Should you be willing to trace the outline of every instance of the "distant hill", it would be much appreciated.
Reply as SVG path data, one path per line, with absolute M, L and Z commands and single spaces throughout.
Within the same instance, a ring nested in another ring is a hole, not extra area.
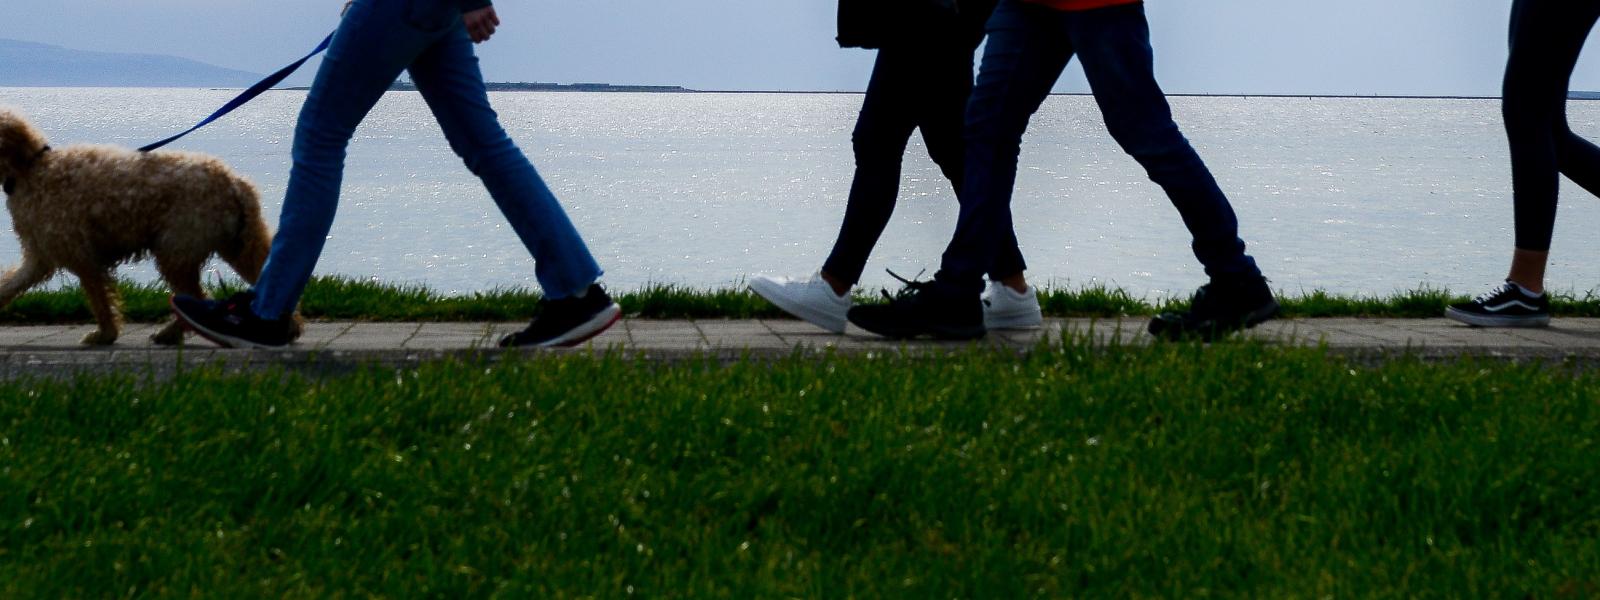
M 80 51 L 44 44 L 5 39 L 0 39 L 0 87 L 246 87 L 261 79 L 259 75 L 171 56 Z
M 1600 100 L 1600 92 L 1588 91 L 1572 91 L 1569 96 L 1570 99 L 1588 100 Z

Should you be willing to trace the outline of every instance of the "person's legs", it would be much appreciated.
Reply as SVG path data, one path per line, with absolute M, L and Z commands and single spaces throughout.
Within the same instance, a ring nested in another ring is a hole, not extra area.
M 946 49 L 942 54 L 931 54 L 926 58 L 937 67 L 928 73 L 923 102 L 918 107 L 917 122 L 929 155 L 951 182 L 958 195 L 962 192 L 966 159 L 964 133 L 966 107 L 974 86 L 972 75 L 973 49 L 962 45 Z M 1043 316 L 1036 290 L 1030 287 L 1025 276 L 1026 264 L 1012 224 L 1009 220 L 999 229 L 1004 232 L 988 272 L 990 283 L 982 296 L 985 327 L 989 329 L 1035 328 L 1042 325 Z
M 1074 13 L 1068 30 L 1111 136 L 1144 167 L 1151 180 L 1163 188 L 1193 237 L 1192 249 L 1211 279 L 1194 294 L 1189 311 L 1164 313 L 1151 320 L 1149 332 L 1163 339 L 1196 338 L 1208 341 L 1244 327 L 1251 327 L 1276 315 L 1279 307 L 1253 259 L 1245 254 L 1245 244 L 1239 237 L 1236 215 L 1215 179 L 1174 122 L 1166 98 L 1155 79 L 1148 26 L 1142 5 L 1128 5 Z
M 940 288 L 948 294 L 978 296 L 985 272 L 1007 276 L 1003 271 L 1021 267 L 1020 252 L 1005 259 L 1016 246 L 1010 209 L 1022 137 L 1033 114 L 1038 110 L 1073 55 L 1073 47 L 1064 32 L 1065 13 L 1016 0 L 1003 0 L 988 24 L 989 36 L 977 83 L 967 107 L 964 128 L 965 154 L 962 190 L 959 196 L 962 208 L 955 233 L 942 258 L 938 280 Z
M 815 277 L 799 278 L 756 275 L 749 283 L 750 289 L 782 310 L 833 333 L 844 333 L 851 301 L 849 290 L 859 279 L 870 254 L 889 221 L 899 193 L 903 152 L 916 124 L 913 110 L 920 100 L 927 58 L 915 46 L 893 46 L 879 51 L 852 137 L 856 166 L 843 221 L 832 250 Z
M 926 84 L 925 75 L 933 71 L 925 63 L 929 58 L 917 46 L 894 46 L 880 49 L 852 137 L 856 167 L 843 221 L 834 246 L 822 268 L 822 274 L 841 296 L 859 280 L 870 253 L 885 229 L 895 207 L 901 181 L 903 156 L 908 141 L 917 124 L 915 114 Z
M 1513 173 L 1516 250 L 1508 279 L 1535 293 L 1543 292 L 1543 278 L 1557 210 L 1559 173 L 1564 173 L 1592 192 L 1600 192 L 1600 150 L 1569 130 L 1565 110 L 1571 75 L 1588 34 L 1600 16 L 1600 3 L 1559 0 L 1517 0 L 1513 6 L 1510 40 L 1511 49 L 1504 80 L 1502 108 L 1509 142 Z
M 337 204 L 346 146 L 356 127 L 406 65 L 438 36 L 412 25 L 412 5 L 374 0 L 356 0 L 344 16 L 303 106 L 296 129 L 289 188 L 269 255 L 254 288 L 218 302 L 181 294 L 170 299 L 175 315 L 189 328 L 224 347 L 273 348 L 289 344 L 299 333 L 292 315 L 323 248 Z
M 985 335 L 984 312 L 978 297 L 983 289 L 983 275 L 990 270 L 1007 240 L 1013 240 L 1009 207 L 1022 133 L 1073 53 L 1060 29 L 1062 12 L 1014 0 L 1004 0 L 988 23 L 989 39 L 979 78 L 966 112 L 964 163 L 960 200 L 962 208 L 955 235 L 944 253 L 941 269 L 934 282 L 908 285 L 911 293 L 886 306 L 859 306 L 850 310 L 849 320 L 868 331 L 895 338 L 924 336 L 963 339 Z
M 1490 327 L 1540 327 L 1550 323 L 1549 298 L 1543 288 L 1558 202 L 1559 174 L 1563 173 L 1592 193 L 1600 193 L 1600 149 L 1570 131 L 1565 114 L 1571 75 L 1588 35 L 1600 17 L 1600 2 L 1559 0 L 1516 0 L 1512 8 L 1509 57 L 1504 78 L 1502 110 L 1510 148 L 1514 193 L 1515 247 L 1506 282 L 1470 301 L 1449 306 L 1445 316 L 1470 325 Z
M 966 159 L 964 133 L 966 108 L 974 87 L 972 75 L 973 49 L 963 44 L 944 48 L 939 53 L 929 52 L 925 59 L 930 63 L 923 89 L 922 101 L 915 106 L 917 124 L 930 157 L 952 184 L 958 196 L 962 192 Z M 1006 234 L 988 271 L 991 281 L 1002 282 L 1020 293 L 1029 289 L 1024 276 L 1026 265 L 1011 223 L 1007 222 L 1004 228 Z
M 518 236 L 535 259 L 535 272 L 545 297 L 556 300 L 583 293 L 602 273 L 570 219 L 529 160 L 502 128 L 488 98 L 475 54 L 465 29 L 458 27 L 424 52 L 409 66 L 413 81 L 440 124 L 453 150 L 464 160 L 467 167 L 481 179 Z
M 1193 251 L 1210 276 L 1256 276 L 1260 274 L 1253 260 L 1244 253 L 1245 243 L 1239 238 L 1236 215 L 1211 173 L 1176 125 L 1165 97 L 1154 78 L 1152 50 L 1142 4 L 1079 12 L 1072 21 L 1071 36 L 1088 80 L 1112 137 L 1145 168 L 1151 180 L 1160 185 L 1178 210 L 1193 237 Z
M 267 261 L 255 289 L 254 312 L 264 319 L 282 319 L 293 312 L 320 256 L 335 213 L 341 183 L 346 148 L 355 129 L 405 67 L 437 37 L 407 24 L 404 3 L 357 0 L 345 15 L 324 58 L 299 116 L 292 153 L 293 164 L 280 220 Z

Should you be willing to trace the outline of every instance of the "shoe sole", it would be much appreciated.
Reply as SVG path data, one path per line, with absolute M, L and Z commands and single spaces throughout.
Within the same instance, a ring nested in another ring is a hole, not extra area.
M 991 330 L 1027 330 L 1038 329 L 1043 326 L 1042 314 L 1038 312 L 1031 312 L 1027 313 L 1015 313 L 1003 315 L 997 315 L 985 314 L 985 328 Z
M 782 285 L 761 279 L 755 279 L 748 284 L 749 289 L 780 309 L 791 315 L 832 333 L 837 334 L 843 334 L 846 329 L 847 318 L 825 314 L 808 305 L 792 302 L 780 292 Z
M 858 321 L 850 321 L 865 331 L 893 340 L 912 340 L 922 337 L 931 337 L 936 340 L 945 341 L 964 341 L 980 339 L 986 336 L 987 331 L 986 327 L 944 328 L 908 330 L 887 329 L 867 326 Z
M 1460 310 L 1453 307 L 1447 307 L 1445 317 L 1474 327 L 1497 328 L 1532 328 L 1547 327 L 1550 322 L 1550 315 L 1520 316 L 1504 316 L 1482 315 Z
M 575 347 L 597 336 L 607 330 L 621 319 L 621 307 L 617 303 L 612 303 L 589 320 L 561 335 L 541 343 L 521 345 L 515 347 L 532 348 Z
M 190 320 L 175 304 L 173 296 L 169 301 L 169 306 L 178 320 L 188 330 L 213 343 L 225 348 L 260 350 L 275 350 L 282 349 L 288 345 L 268 345 L 255 342 L 242 338 L 222 334 L 204 327 Z
M 981 339 L 986 336 L 987 329 L 975 330 L 968 329 L 958 330 L 926 331 L 909 332 L 899 331 L 894 332 L 886 331 L 875 331 L 863 327 L 864 330 L 890 340 L 905 341 L 915 340 L 924 337 L 928 337 L 936 341 L 967 341 Z
M 1159 316 L 1155 318 L 1147 329 L 1150 334 L 1160 339 L 1171 341 L 1177 341 L 1193 337 L 1201 341 L 1209 343 L 1235 332 L 1253 328 L 1278 316 L 1282 307 L 1274 300 L 1269 304 L 1247 314 L 1237 326 L 1223 327 L 1214 326 L 1195 330 L 1169 329 L 1157 325 L 1165 322 Z

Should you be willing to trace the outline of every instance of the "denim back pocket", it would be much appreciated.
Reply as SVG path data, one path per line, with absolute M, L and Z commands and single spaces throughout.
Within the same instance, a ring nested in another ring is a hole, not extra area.
M 400 0 L 405 3 L 404 18 L 408 25 L 425 32 L 437 32 L 452 27 L 460 17 L 459 4 L 452 0 Z

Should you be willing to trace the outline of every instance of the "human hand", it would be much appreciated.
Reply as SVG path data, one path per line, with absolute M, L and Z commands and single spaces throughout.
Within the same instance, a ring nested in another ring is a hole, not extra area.
M 500 22 L 493 6 L 488 6 L 483 8 L 463 13 L 463 20 L 470 38 L 476 43 L 486 42 L 494 33 Z

